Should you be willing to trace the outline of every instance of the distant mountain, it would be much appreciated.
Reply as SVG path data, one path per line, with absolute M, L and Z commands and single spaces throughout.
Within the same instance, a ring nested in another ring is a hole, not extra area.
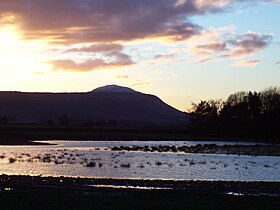
M 109 121 L 113 121 L 121 123 L 130 123 L 135 124 L 139 123 L 170 124 L 181 124 L 186 123 L 188 119 L 186 114 L 168 105 L 156 96 L 142 93 L 129 88 L 115 85 L 107 85 L 109 86 L 100 87 L 90 92 L 82 93 L 37 93 L 15 92 L 0 92 L 0 115 L 6 117 L 10 121 L 26 123 L 36 123 L 53 122 L 58 123 L 64 119 L 75 123 Z
M 126 87 L 124 87 L 116 85 L 108 85 L 106 86 L 100 87 L 93 90 L 92 92 L 97 93 L 97 92 L 102 93 L 136 93 L 138 92 L 130 88 Z

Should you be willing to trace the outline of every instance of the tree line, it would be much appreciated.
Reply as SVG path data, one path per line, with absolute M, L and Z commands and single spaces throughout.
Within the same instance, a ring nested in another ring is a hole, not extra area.
M 227 134 L 253 137 L 277 141 L 280 142 L 280 88 L 276 87 L 272 87 L 260 92 L 242 91 L 231 94 L 225 101 L 221 100 L 214 100 L 212 99 L 207 101 L 203 100 L 198 103 L 193 103 L 190 114 L 194 126 L 201 129 L 208 129 Z

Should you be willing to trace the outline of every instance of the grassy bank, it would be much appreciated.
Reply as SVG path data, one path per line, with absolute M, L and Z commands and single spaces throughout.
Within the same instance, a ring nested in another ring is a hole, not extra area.
M 22 127 L 0 127 L 0 145 L 22 145 L 39 144 L 30 142 L 33 140 L 195 140 L 211 140 L 220 141 L 218 140 L 227 141 L 269 141 L 266 139 L 260 139 L 256 137 L 245 136 L 241 136 L 237 134 L 229 135 L 212 131 L 176 128 L 92 128 L 70 127 L 37 127 L 26 126 Z

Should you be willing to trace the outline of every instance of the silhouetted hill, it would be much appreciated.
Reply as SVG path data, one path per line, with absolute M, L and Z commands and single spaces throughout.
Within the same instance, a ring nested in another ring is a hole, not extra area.
M 0 115 L 7 117 L 9 121 L 28 123 L 42 123 L 50 121 L 57 123 L 60 121 L 68 121 L 74 123 L 110 121 L 114 120 L 118 122 L 135 123 L 176 124 L 184 124 L 187 120 L 187 114 L 179 111 L 168 105 L 154 95 L 144 94 L 133 90 L 129 88 L 112 85 L 108 86 L 100 87 L 90 92 L 84 93 L 36 93 L 14 92 L 0 92 Z

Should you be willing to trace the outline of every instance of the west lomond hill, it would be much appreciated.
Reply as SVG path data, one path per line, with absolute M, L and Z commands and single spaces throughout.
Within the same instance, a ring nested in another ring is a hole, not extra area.
M 126 87 L 122 87 L 114 85 L 103 86 L 90 92 L 82 93 L 37 93 L 15 92 L 0 92 L 0 115 L 6 117 L 9 122 L 30 123 L 48 123 L 46 122 L 58 123 L 65 122 L 74 124 L 104 122 L 112 122 L 132 124 L 150 123 L 159 125 L 166 124 L 183 124 L 187 122 L 188 118 L 187 114 L 173 108 L 154 95 L 145 94 L 138 92 Z

